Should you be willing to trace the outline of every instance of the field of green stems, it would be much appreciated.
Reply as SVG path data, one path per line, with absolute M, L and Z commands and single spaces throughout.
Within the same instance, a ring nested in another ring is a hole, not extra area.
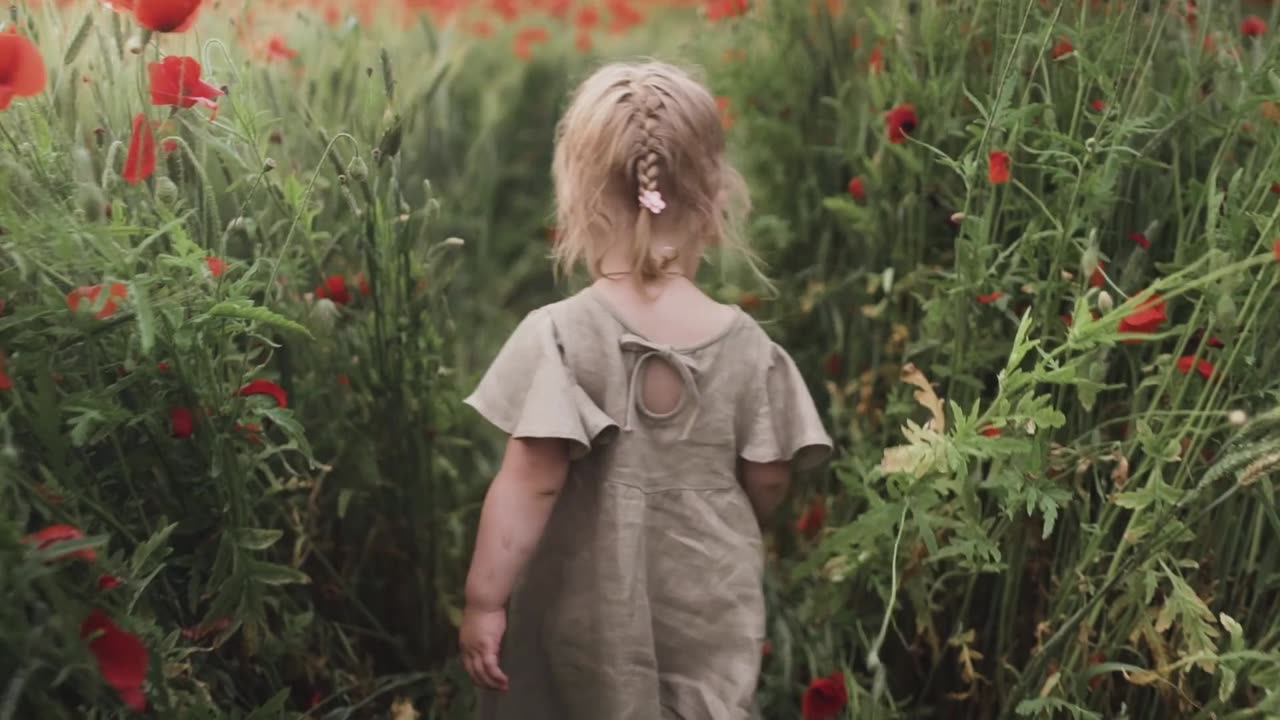
M 470 719 L 476 697 L 455 655 L 464 581 L 481 501 L 504 441 L 460 402 L 522 315 L 581 287 L 584 277 L 554 279 L 547 255 L 555 237 L 550 168 L 555 124 L 574 85 L 604 60 L 650 55 L 695 67 L 716 94 L 735 161 L 750 181 L 755 209 L 746 230 L 764 273 L 732 257 L 715 258 L 699 280 L 712 295 L 750 311 L 798 361 L 838 446 L 830 467 L 797 479 L 790 503 L 767 532 L 769 626 L 758 699 L 765 720 L 861 718 L 1280 718 L 1280 4 L 1251 0 L 46 0 L 18 0 L 0 17 L 0 720 Z

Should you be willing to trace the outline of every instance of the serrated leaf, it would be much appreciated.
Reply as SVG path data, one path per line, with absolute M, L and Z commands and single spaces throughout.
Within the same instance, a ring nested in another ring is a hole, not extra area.
M 240 547 L 251 550 L 264 550 L 269 548 L 283 536 L 283 531 L 276 529 L 242 528 L 233 531 L 234 540 Z
M 264 562 L 252 562 L 249 566 L 249 579 L 263 584 L 274 585 L 299 584 L 307 584 L 311 582 L 309 576 L 298 570 L 287 566 Z
M 262 323 L 271 327 L 296 333 L 312 338 L 310 331 L 302 325 L 286 318 L 264 307 L 227 302 L 220 302 L 208 310 L 207 314 L 211 317 L 219 317 L 239 319 Z
M 160 560 L 167 556 L 169 548 L 165 545 L 172 533 L 177 528 L 177 523 L 173 523 L 155 532 L 150 537 L 135 548 L 129 564 L 132 573 L 136 575 L 141 573 L 153 556 Z

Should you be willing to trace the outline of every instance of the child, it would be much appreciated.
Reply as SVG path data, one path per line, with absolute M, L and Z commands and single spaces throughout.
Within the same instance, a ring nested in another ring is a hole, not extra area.
M 467 403 L 510 436 L 503 461 L 485 500 L 466 595 L 461 641 L 465 669 L 482 688 L 481 718 L 530 720 L 728 720 L 750 717 L 764 639 L 763 550 L 757 519 L 769 515 L 786 495 L 791 467 L 810 468 L 826 459 L 832 445 L 794 363 L 745 312 L 710 300 L 692 283 L 705 247 L 731 243 L 730 222 L 743 182 L 724 157 L 725 141 L 715 101 L 706 89 L 672 65 L 648 63 L 604 66 L 579 88 L 560 126 L 553 168 L 561 234 L 555 252 L 562 271 L 585 263 L 596 281 L 578 294 L 530 313 L 515 330 Z

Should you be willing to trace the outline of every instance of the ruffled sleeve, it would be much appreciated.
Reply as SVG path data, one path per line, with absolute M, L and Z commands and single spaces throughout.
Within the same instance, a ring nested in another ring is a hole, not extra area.
M 464 401 L 491 423 L 515 438 L 561 438 L 571 442 L 571 457 L 578 460 L 588 454 L 593 446 L 606 444 L 616 436 L 618 426 L 588 395 L 577 383 L 564 360 L 550 315 L 541 309 L 525 317 L 504 345 L 474 391 Z
M 775 343 L 771 343 L 762 381 L 756 384 L 754 401 L 746 404 L 752 409 L 745 425 L 746 431 L 738 453 L 745 460 L 758 463 L 789 461 L 798 470 L 810 469 L 824 463 L 831 455 L 832 443 L 802 376 L 791 357 Z

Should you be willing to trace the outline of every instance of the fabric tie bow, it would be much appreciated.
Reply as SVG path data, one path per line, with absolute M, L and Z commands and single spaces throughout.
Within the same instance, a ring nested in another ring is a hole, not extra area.
M 620 339 L 620 345 L 624 351 L 634 351 L 640 353 L 632 371 L 629 384 L 627 408 L 623 429 L 628 432 L 632 430 L 632 419 L 634 410 L 637 405 L 641 371 L 646 362 L 654 357 L 662 358 L 678 372 L 685 387 L 685 391 L 691 398 L 683 397 L 672 414 L 683 408 L 690 399 L 693 403 L 693 409 L 680 439 L 687 439 L 697 420 L 700 409 L 701 399 L 695 375 L 701 369 L 696 360 L 666 344 L 655 343 L 634 334 L 626 333 Z

